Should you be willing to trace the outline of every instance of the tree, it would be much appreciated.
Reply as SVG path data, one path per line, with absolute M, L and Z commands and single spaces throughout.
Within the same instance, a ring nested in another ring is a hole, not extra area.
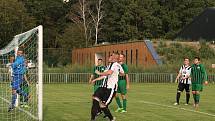
M 104 15 L 104 13 L 102 9 L 103 8 L 102 3 L 103 0 L 97 0 L 95 4 L 96 4 L 96 11 L 95 12 L 91 10 L 89 10 L 89 12 L 93 20 L 93 24 L 95 29 L 95 44 L 99 43 L 98 42 L 98 34 L 101 28 L 100 23 L 101 25 L 101 20 L 103 19 Z
M 56 39 L 61 42 L 63 48 L 69 48 L 71 49 L 75 47 L 79 48 L 80 47 L 85 47 L 85 39 L 82 33 L 83 29 L 82 31 L 75 23 L 70 23 L 72 24 L 69 24 L 67 28 L 65 30 L 63 34 Z
M 89 1 L 85 0 L 79 0 L 77 3 L 72 5 L 69 15 L 68 15 L 70 20 L 76 24 L 79 28 L 79 29 L 83 31 L 83 33 L 85 40 L 85 46 L 88 47 L 89 41 L 90 43 L 92 28 L 92 19 L 90 18 L 89 9 Z
M 60 41 L 57 40 L 58 36 L 62 35 L 68 23 L 66 15 L 67 15 L 70 9 L 70 5 L 74 4 L 73 1 L 68 2 L 70 3 L 65 3 L 61 0 L 22 0 L 29 14 L 35 17 L 37 25 L 41 25 L 40 24 L 44 26 L 44 47 L 49 48 L 55 48 L 60 47 L 62 46 Z
M 0 44 L 1 42 L 0 47 L 1 48 L 7 45 L 13 38 L 13 36 L 14 36 L 21 33 L 31 29 L 36 26 L 35 22 L 35 18 L 29 15 L 26 10 L 22 2 L 20 2 L 17 0 L 3 0 L 0 5 Z

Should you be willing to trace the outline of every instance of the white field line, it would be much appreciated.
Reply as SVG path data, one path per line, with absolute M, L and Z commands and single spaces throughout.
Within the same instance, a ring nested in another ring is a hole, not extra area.
M 158 106 L 163 107 L 172 108 L 186 111 L 197 113 L 205 115 L 210 116 L 215 118 L 215 115 L 213 114 L 208 113 L 194 110 L 190 109 L 182 108 L 174 106 L 165 105 L 157 103 L 150 102 L 146 101 L 138 101 L 141 103 L 145 103 L 146 104 Z
M 204 115 L 210 116 L 215 118 L 215 114 L 211 114 L 209 113 L 198 111 L 190 109 L 183 108 L 175 106 L 166 105 L 152 102 L 144 101 L 138 101 L 138 103 L 143 103 L 151 105 L 163 107 L 177 109 L 191 112 L 196 113 L 198 113 Z M 51 101 L 47 101 L 47 103 L 89 103 L 92 101 L 88 101 L 74 100 L 63 100 L 55 101 L 57 100 L 53 101 L 55 100 Z
M 31 117 L 36 120 L 38 120 L 38 118 L 33 115 L 28 111 L 21 109 L 23 108 L 17 107 L 16 106 L 17 109 L 25 113 Z M 7 103 L 9 104 L 12 103 L 8 100 L 0 96 L 0 100 L 1 99 Z

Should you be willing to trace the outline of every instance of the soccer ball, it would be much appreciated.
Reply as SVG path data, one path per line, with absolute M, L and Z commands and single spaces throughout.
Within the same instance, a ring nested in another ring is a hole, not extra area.
M 67 3 L 71 0 L 63 0 L 64 3 Z

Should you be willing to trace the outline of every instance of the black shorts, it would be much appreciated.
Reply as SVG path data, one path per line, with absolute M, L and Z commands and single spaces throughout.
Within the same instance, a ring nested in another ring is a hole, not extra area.
M 184 89 L 186 92 L 190 92 L 190 84 L 179 83 L 178 86 L 177 92 L 178 91 L 183 92 Z
M 94 92 L 93 96 L 99 98 L 101 102 L 102 101 L 104 104 L 109 105 L 110 104 L 112 100 L 116 93 L 117 92 L 113 89 L 109 89 L 104 87 L 100 87 Z

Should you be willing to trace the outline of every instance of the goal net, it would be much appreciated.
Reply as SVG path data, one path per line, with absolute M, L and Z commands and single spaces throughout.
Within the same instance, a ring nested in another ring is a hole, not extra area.
M 42 44 L 43 39 L 42 35 L 43 29 L 41 25 L 37 27 L 24 33 L 14 36 L 14 39 L 5 47 L 0 49 L 0 121 L 31 121 L 33 120 L 38 121 L 42 121 L 42 60 L 43 52 L 42 48 Z M 19 80 L 17 81 L 15 73 L 13 72 L 15 67 L 11 65 L 16 62 L 18 48 L 22 48 L 24 60 L 23 69 L 21 76 L 22 81 Z M 19 87 L 16 87 L 15 93 L 16 94 L 12 94 L 12 88 L 14 89 L 13 84 L 19 82 Z M 15 102 L 13 106 L 12 100 L 15 99 Z M 12 98 L 15 95 L 16 98 Z

